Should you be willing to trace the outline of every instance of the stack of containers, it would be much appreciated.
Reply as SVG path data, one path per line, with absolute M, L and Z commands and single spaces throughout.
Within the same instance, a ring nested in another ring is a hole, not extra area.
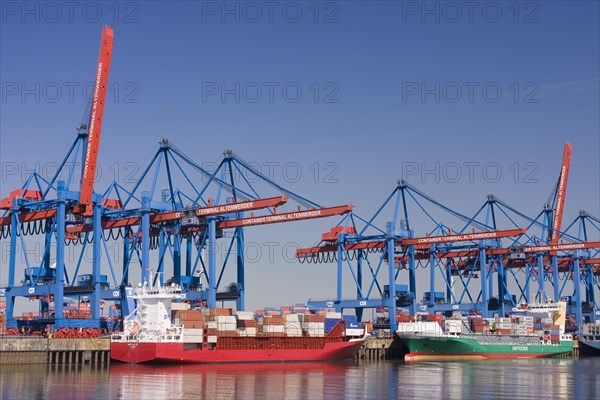
M 305 306 L 292 306 L 291 309 L 292 312 L 295 313 L 302 314 L 306 312 L 307 311 L 307 307 Z
M 266 308 L 265 311 L 265 315 L 272 316 L 280 316 L 281 314 L 281 313 L 280 309 L 276 308 Z
M 325 313 L 325 318 L 324 323 L 325 333 L 328 333 L 341 321 L 342 315 L 340 312 L 333 312 L 329 311 Z
M 318 315 L 308 314 L 304 316 L 302 322 L 302 328 L 305 333 L 309 336 L 315 336 L 320 337 L 324 336 L 325 332 L 325 320 L 324 315 Z
M 397 318 L 397 322 L 401 323 L 412 322 L 413 320 L 412 316 L 408 314 L 401 312 L 403 311 L 398 311 L 396 314 Z
M 498 318 L 495 327 L 495 331 L 501 334 L 507 334 L 507 335 L 512 333 L 512 323 L 511 318 Z
M 243 311 L 237 311 L 237 332 L 238 336 L 245 337 L 255 337 L 257 334 L 257 323 L 253 312 Z
M 426 315 L 424 319 L 425 319 L 425 321 L 433 322 L 437 322 L 442 328 L 443 326 L 442 315 L 440 314 L 435 314 L 433 315 Z
M 235 316 L 227 315 L 228 316 L 223 315 L 219 315 L 214 317 L 217 324 L 218 336 L 237 336 L 237 322 Z
M 302 337 L 301 315 L 297 314 L 284 314 L 285 332 L 286 336 L 291 337 Z
M 470 328 L 472 332 L 477 333 L 482 333 L 484 329 L 484 322 L 482 318 L 480 317 L 474 317 L 470 318 Z
M 0 334 L 4 334 L 6 330 L 6 315 L 2 314 L 1 316 L 0 314 Z
M 529 316 L 525 315 L 527 316 L 522 316 L 519 318 L 518 329 L 518 334 L 521 335 L 532 334 L 534 331 L 534 318 L 533 316 Z
M 217 327 L 217 322 L 213 321 L 207 321 L 204 326 L 205 328 L 205 334 L 207 343 L 217 343 L 218 332 Z
M 217 343 L 217 336 L 236 336 L 236 320 L 231 314 L 231 309 L 223 308 L 211 308 L 209 309 L 203 309 L 206 323 L 204 325 L 208 343 Z
M 171 303 L 171 319 L 176 325 L 175 319 L 178 311 L 182 311 L 189 310 L 190 308 L 190 304 L 188 303 L 184 303 L 175 302 Z
M 262 328 L 261 332 L 267 336 L 276 337 L 281 337 L 285 336 L 285 330 L 284 319 L 282 316 L 274 315 L 269 315 L 271 316 L 266 316 L 262 318 L 262 324 L 261 328 Z
M 187 329 L 202 329 L 203 326 L 204 316 L 202 312 L 195 310 L 180 310 L 174 312 L 174 321 L 175 325 L 180 325 Z
M 202 312 L 188 309 L 189 310 L 176 310 L 171 312 L 174 313 L 173 322 L 177 325 L 181 325 L 184 329 L 184 343 L 199 343 L 203 341 L 203 333 L 204 335 L 203 326 L 204 316 Z
M 550 336 L 550 340 L 555 343 L 559 342 L 560 340 L 560 328 L 558 325 L 552 324 L 547 324 L 547 326 Z
M 548 317 L 545 318 L 535 317 L 533 327 L 535 331 L 540 331 L 549 330 L 548 325 L 553 325 L 554 322 L 553 319 Z

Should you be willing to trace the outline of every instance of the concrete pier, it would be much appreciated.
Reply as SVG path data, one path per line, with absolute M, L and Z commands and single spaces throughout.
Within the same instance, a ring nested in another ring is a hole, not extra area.
M 110 360 L 110 339 L 106 338 L 72 339 L 62 339 L 38 337 L 25 337 L 3 336 L 0 339 L 0 364 L 54 364 L 69 365 L 92 364 L 109 364 Z
M 373 339 L 368 339 L 357 355 L 357 358 L 363 360 L 386 360 L 403 359 L 404 356 L 408 351 L 405 345 L 399 340 L 390 338 L 386 339 L 372 338 Z

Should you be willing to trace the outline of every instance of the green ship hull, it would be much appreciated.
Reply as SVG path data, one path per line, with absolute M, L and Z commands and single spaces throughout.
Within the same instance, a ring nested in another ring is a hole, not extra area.
M 531 341 L 518 336 L 502 337 L 495 335 L 472 335 L 459 337 L 455 336 L 414 336 L 402 336 L 401 340 L 406 344 L 410 352 L 405 357 L 405 361 L 484 359 L 506 359 L 551 357 L 572 352 L 573 348 L 573 342 L 569 340 L 554 344 L 531 343 Z

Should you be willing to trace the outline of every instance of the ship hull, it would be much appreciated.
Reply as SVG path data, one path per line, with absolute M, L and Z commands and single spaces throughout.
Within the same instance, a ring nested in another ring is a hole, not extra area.
M 579 342 L 579 346 L 580 354 L 585 355 L 587 355 L 600 356 L 600 341 L 596 340 L 592 340 L 588 341 L 580 339 Z
M 507 343 L 480 343 L 477 339 L 469 338 L 439 337 L 400 337 L 407 346 L 410 352 L 404 357 L 406 361 L 460 360 L 508 359 L 538 358 L 558 356 L 558 355 L 572 352 L 573 348 L 572 342 L 567 341 L 554 345 Z
M 340 342 L 326 343 L 322 348 L 316 349 L 218 349 L 210 350 L 206 348 L 190 349 L 184 349 L 184 343 L 117 342 L 111 343 L 111 360 L 129 363 L 244 363 L 326 361 L 344 360 L 354 358 L 362 345 L 362 341 L 355 342 Z

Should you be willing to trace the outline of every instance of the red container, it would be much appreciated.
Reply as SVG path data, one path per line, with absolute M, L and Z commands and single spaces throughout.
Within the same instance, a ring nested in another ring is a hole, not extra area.
M 210 309 L 210 315 L 213 316 L 230 316 L 231 314 L 231 309 L 225 308 L 214 308 Z
M 324 315 L 316 315 L 308 314 L 303 317 L 303 321 L 305 322 L 320 323 L 324 323 Z
M 283 325 L 284 323 L 284 318 L 279 316 L 272 316 L 268 317 L 265 317 L 263 320 L 263 325 Z
M 257 327 L 257 322 L 254 320 L 238 320 L 237 323 L 237 327 L 240 328 Z

